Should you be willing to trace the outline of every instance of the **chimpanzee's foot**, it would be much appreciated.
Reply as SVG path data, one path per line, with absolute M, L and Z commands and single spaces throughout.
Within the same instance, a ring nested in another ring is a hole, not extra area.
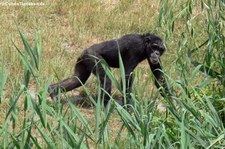
M 58 95 L 57 91 L 57 87 L 54 85 L 50 85 L 48 88 L 48 92 L 50 95 L 51 99 L 53 99 Z

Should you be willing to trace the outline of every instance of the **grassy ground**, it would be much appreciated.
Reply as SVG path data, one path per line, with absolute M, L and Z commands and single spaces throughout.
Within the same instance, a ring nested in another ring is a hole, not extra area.
M 1 131 L 0 141 L 4 140 L 4 144 L 13 145 L 6 141 L 5 137 L 9 137 L 9 140 L 13 140 L 13 135 L 18 136 L 23 133 L 22 129 L 26 124 L 24 119 L 31 119 L 33 107 L 35 110 L 35 104 L 28 102 L 29 98 L 25 94 L 18 96 L 19 100 L 14 108 L 15 112 L 11 119 L 4 118 L 12 106 L 12 95 L 18 95 L 24 75 L 24 65 L 13 43 L 20 49 L 23 49 L 23 44 L 17 28 L 24 34 L 30 44 L 34 47 L 35 31 L 38 35 L 42 50 L 42 59 L 38 79 L 40 86 L 37 91 L 35 80 L 31 79 L 27 91 L 37 99 L 37 92 L 45 97 L 46 87 L 51 83 L 65 78 L 73 74 L 73 69 L 76 59 L 85 48 L 95 43 L 111 39 L 117 38 L 125 34 L 134 33 L 146 33 L 150 32 L 158 34 L 165 39 L 168 49 L 162 59 L 162 64 L 166 72 L 170 79 L 178 82 L 182 79 L 179 73 L 180 67 L 178 67 L 179 55 L 179 51 L 185 51 L 194 44 L 200 43 L 206 39 L 205 26 L 205 11 L 200 10 L 200 2 L 196 2 L 192 15 L 192 21 L 194 28 L 194 36 L 195 40 L 190 40 L 184 45 L 182 50 L 179 49 L 184 41 L 180 40 L 185 36 L 188 39 L 194 37 L 189 37 L 188 28 L 186 29 L 185 18 L 181 16 L 176 20 L 172 34 L 168 35 L 168 26 L 159 26 L 159 20 L 160 10 L 163 4 L 156 0 L 140 0 L 136 1 L 122 0 L 87 0 L 83 1 L 79 0 L 67 0 L 63 1 L 57 0 L 50 0 L 42 6 L 0 6 L 0 25 L 1 29 L 0 36 L 0 60 L 3 61 L 3 53 L 5 60 L 5 69 L 10 68 L 9 76 L 3 93 L 4 97 L 1 101 L 0 108 L 0 127 L 4 130 L 8 130 L 11 135 L 7 136 Z M 48 108 L 41 108 L 41 113 L 45 113 L 44 122 L 42 122 L 40 114 L 35 115 L 37 125 L 31 128 L 32 133 L 41 147 L 68 146 L 65 142 L 71 145 L 74 140 L 69 137 L 77 135 L 82 139 L 84 130 L 86 142 L 81 145 L 89 144 L 91 148 L 109 148 L 114 146 L 108 144 L 116 144 L 117 148 L 123 147 L 132 148 L 132 143 L 135 148 L 141 147 L 134 143 L 136 141 L 145 142 L 138 137 L 130 142 L 128 147 L 126 146 L 133 136 L 131 131 L 126 123 L 131 123 L 133 121 L 120 116 L 127 113 L 120 110 L 104 113 L 101 108 L 78 106 L 78 109 L 69 104 L 63 106 L 59 103 L 46 100 L 47 97 L 40 101 L 42 107 L 44 105 Z M 144 106 L 149 99 L 157 99 L 157 103 L 169 104 L 161 97 L 155 95 L 156 89 L 153 84 L 152 74 L 146 61 L 140 63 L 135 71 L 134 94 L 141 104 L 139 109 L 143 109 L 142 114 L 139 115 L 142 120 L 136 120 L 140 127 L 135 126 L 134 134 L 142 130 L 141 123 L 145 124 L 147 120 L 143 113 L 149 112 L 148 107 Z M 174 117 L 166 119 L 168 112 L 152 109 L 152 115 L 147 114 L 152 121 L 151 127 L 157 128 L 150 131 L 161 136 L 163 130 L 172 136 L 174 132 L 173 130 L 167 130 L 161 123 L 169 125 L 173 122 Z M 78 88 L 71 94 L 79 94 L 83 95 L 87 98 L 85 90 L 87 89 L 96 96 L 98 89 L 96 79 L 92 76 L 88 81 L 85 87 Z M 190 82 L 192 86 L 186 86 L 190 90 L 203 81 L 207 77 L 196 71 L 186 78 Z M 178 14 L 179 10 L 185 6 L 187 2 L 181 1 L 173 8 L 174 13 Z M 175 86 L 175 92 L 183 99 L 187 98 L 179 86 Z M 100 130 L 106 121 L 107 123 L 107 131 L 102 139 Z M 192 72 L 195 68 L 189 64 L 188 59 L 184 57 L 183 62 Z M 191 131 L 188 135 L 183 132 L 177 133 L 184 138 L 190 141 L 190 134 L 193 135 Z M 161 143 L 175 147 L 179 147 L 174 137 L 174 145 L 164 142 L 162 136 Z M 113 92 L 116 98 L 121 95 L 114 85 Z M 204 139 L 198 139 L 200 146 L 209 146 L 210 144 L 204 144 Z M 119 78 L 119 70 L 112 70 L 114 75 Z M 98 136 L 105 144 L 101 145 L 97 140 Z M 195 57 L 201 59 L 202 52 L 199 52 Z M 184 129 L 184 120 L 178 125 Z M 198 105 L 195 97 L 192 97 L 193 102 Z M 52 140 L 60 143 L 45 143 Z M 221 127 L 217 134 L 225 130 Z M 157 139 L 157 135 L 147 136 Z M 68 141 L 61 140 L 63 135 Z M 44 123 L 46 127 L 42 127 L 40 123 Z M 46 131 L 48 136 L 41 134 Z M 16 127 L 10 121 L 16 122 Z M 93 131 L 88 131 L 89 125 Z M 75 132 L 69 135 L 65 132 Z M 175 132 L 179 130 L 175 126 Z M 199 92 L 204 94 L 205 90 Z M 178 108 L 181 112 L 183 108 Z M 203 109 L 200 113 L 204 113 Z M 185 119 L 185 115 L 181 118 Z M 56 132 L 54 128 L 58 128 Z M 219 143 L 223 143 L 219 139 Z

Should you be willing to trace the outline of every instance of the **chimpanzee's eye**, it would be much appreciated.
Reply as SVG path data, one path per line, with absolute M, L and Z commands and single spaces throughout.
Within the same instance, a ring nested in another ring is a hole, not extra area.
M 159 47 L 156 45 L 152 45 L 152 49 L 154 50 L 158 50 Z
M 158 50 L 160 53 L 164 50 L 162 48 L 158 48 Z
M 158 49 L 158 46 L 153 46 L 154 49 Z

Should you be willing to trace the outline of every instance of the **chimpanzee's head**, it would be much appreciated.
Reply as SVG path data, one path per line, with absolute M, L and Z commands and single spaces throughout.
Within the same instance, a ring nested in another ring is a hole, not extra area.
M 146 51 L 147 57 L 153 65 L 155 65 L 159 63 L 160 61 L 160 57 L 164 52 L 165 51 L 165 47 L 163 41 L 160 37 L 153 34 L 147 34 L 149 35 L 145 35 L 145 39 Z

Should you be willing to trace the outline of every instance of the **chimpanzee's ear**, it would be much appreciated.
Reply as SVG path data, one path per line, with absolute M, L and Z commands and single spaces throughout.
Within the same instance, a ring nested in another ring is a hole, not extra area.
M 147 45 L 148 44 L 151 42 L 151 38 L 152 37 L 149 36 L 145 37 L 145 41 Z

